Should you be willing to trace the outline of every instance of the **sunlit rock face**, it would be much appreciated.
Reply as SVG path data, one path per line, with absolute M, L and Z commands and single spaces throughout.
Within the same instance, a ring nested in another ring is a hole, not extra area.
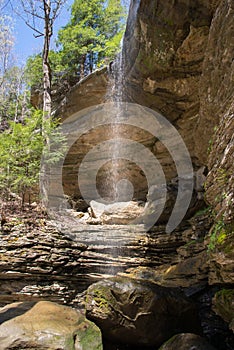
M 203 1 L 179 1 L 175 2 L 167 1 L 146 1 L 142 0 L 138 8 L 134 27 L 129 19 L 125 39 L 125 55 L 127 75 L 127 91 L 130 100 L 147 106 L 158 111 L 174 124 L 185 141 L 195 165 L 199 165 L 202 161 L 194 148 L 197 142 L 202 153 L 206 155 L 207 143 L 201 143 L 198 137 L 193 134 L 199 121 L 200 98 L 199 96 L 200 82 L 203 70 L 203 65 L 211 21 L 217 2 Z M 159 156 L 163 164 L 167 163 L 165 154 L 163 151 Z
M 0 309 L 0 330 L 1 350 L 6 350 L 15 348 L 22 349 L 52 349 L 50 350 L 63 349 L 70 350 L 83 348 L 88 342 L 90 350 L 102 350 L 101 332 L 95 325 L 86 319 L 82 313 L 71 308 L 47 301 L 41 301 L 37 303 L 32 302 L 18 303 L 14 303 Z
M 179 1 L 175 3 L 159 1 L 153 2 L 143 1 L 132 2 L 124 42 L 124 99 L 129 102 L 141 104 L 159 112 L 172 122 L 182 136 L 191 155 L 195 170 L 202 164 L 206 164 L 200 155 L 206 154 L 207 143 L 200 143 L 198 136 L 194 137 L 199 120 L 200 99 L 199 95 L 200 81 L 203 69 L 203 64 L 209 33 L 211 21 L 218 2 L 198 1 L 194 2 L 186 1 Z M 83 109 L 106 101 L 106 97 L 110 88 L 109 81 L 112 73 L 109 69 L 103 69 L 77 84 L 62 103 L 57 112 L 64 120 L 73 114 Z M 81 136 L 72 147 L 65 161 L 63 174 L 64 190 L 66 194 L 77 198 L 81 196 L 77 182 L 77 171 L 84 156 L 95 145 L 111 137 L 110 132 L 104 127 L 90 130 L 87 134 Z M 136 130 L 132 127 L 122 131 L 123 137 L 132 139 L 143 144 L 157 157 L 169 182 L 177 176 L 175 164 L 166 147 L 153 136 L 143 130 Z M 122 162 L 119 166 L 119 179 L 126 178 L 134 185 L 134 200 L 145 200 L 148 191 L 146 178 L 138 167 L 128 162 Z M 100 169 L 97 179 L 97 187 L 103 197 L 108 196 L 111 188 L 111 170 L 114 165 L 109 162 Z M 97 154 L 90 167 L 95 167 L 95 161 L 101 156 Z M 199 144 L 199 152 L 195 149 L 196 143 Z M 87 176 L 87 186 L 89 181 L 89 176 Z M 206 136 L 209 138 L 209 129 Z
M 73 114 L 85 108 L 99 104 L 103 102 L 104 97 L 106 93 L 108 81 L 108 75 L 107 68 L 105 67 L 100 69 L 89 75 L 80 81 L 75 85 L 61 102 L 56 111 L 56 115 L 60 117 L 63 120 L 67 118 Z
M 233 45 L 229 43 L 233 35 L 233 28 L 231 24 L 233 16 L 233 4 L 229 1 L 190 1 L 180 0 L 176 2 L 164 1 L 142 1 L 132 1 L 123 45 L 124 55 L 124 99 L 129 102 L 141 104 L 161 113 L 174 125 L 182 137 L 189 151 L 195 171 L 202 166 L 208 166 L 209 174 L 207 184 L 207 199 L 220 215 L 225 215 L 229 222 L 233 216 L 233 197 L 232 193 L 233 173 L 232 157 L 233 153 L 233 99 L 233 85 L 232 81 L 233 71 Z M 77 84 L 65 98 L 57 112 L 64 121 L 73 114 L 86 108 L 105 102 L 110 89 L 111 69 L 105 68 L 96 72 Z M 77 140 L 71 148 L 64 162 L 63 179 L 64 192 L 69 196 L 74 197 L 78 200 L 82 197 L 77 182 L 77 173 L 82 160 L 92 147 L 113 137 L 108 127 L 91 129 Z M 174 181 L 177 175 L 175 164 L 167 148 L 152 135 L 143 130 L 137 130 L 133 127 L 122 129 L 121 137 L 133 139 L 148 148 L 158 159 L 164 171 L 167 182 Z M 134 190 L 133 200 L 146 200 L 148 190 L 146 178 L 140 168 L 128 161 L 121 161 L 113 166 L 118 168 L 118 180 L 127 179 L 132 183 Z M 112 179 L 113 164 L 111 160 L 100 168 L 97 177 L 97 188 L 102 197 L 110 196 L 113 184 Z M 90 165 L 91 172 L 95 167 L 100 155 L 96 154 Z M 89 187 L 89 176 L 87 176 L 87 187 Z M 90 192 L 90 199 L 96 200 Z

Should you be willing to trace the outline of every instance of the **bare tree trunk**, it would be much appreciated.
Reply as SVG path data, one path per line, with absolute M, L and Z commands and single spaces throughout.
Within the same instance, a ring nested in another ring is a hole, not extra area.
M 26 15 L 27 16 L 22 16 L 19 12 L 18 14 L 32 30 L 36 33 L 35 37 L 43 37 L 44 39 L 42 60 L 43 62 L 43 120 L 42 133 L 44 137 L 47 150 L 48 153 L 50 149 L 48 131 L 48 126 L 50 126 L 50 122 L 52 106 L 51 89 L 51 70 L 49 62 L 50 43 L 53 32 L 53 26 L 54 22 L 58 15 L 59 10 L 66 0 L 40 0 L 36 1 L 32 0 L 21 0 L 22 7 Z M 41 178 L 40 183 L 41 187 L 42 201 L 45 206 L 48 202 L 48 180 L 49 166 L 44 162 L 41 167 Z M 42 22 L 45 30 L 42 30 L 36 26 L 35 18 Z M 12 3 L 11 5 L 13 9 L 14 8 Z M 11 0 L 8 1 L 11 3 Z
M 26 91 L 24 91 L 24 95 L 22 104 L 21 119 L 23 122 L 24 120 L 26 115 L 27 109 L 27 98 Z
M 47 123 L 50 123 L 51 113 L 52 108 L 51 89 L 51 70 L 49 62 L 50 42 L 52 34 L 51 15 L 50 17 L 51 11 L 51 4 L 50 0 L 43 0 L 44 16 L 44 40 L 42 62 L 43 60 L 43 126 L 42 131 L 44 136 L 47 152 L 49 152 L 50 146 L 49 137 L 47 133 L 48 129 Z M 45 207 L 48 205 L 48 194 L 49 182 L 48 184 L 49 174 L 50 170 L 47 164 L 43 163 L 41 167 L 42 176 L 41 179 L 41 186 L 42 202 Z
M 52 107 L 51 106 L 52 102 L 51 95 L 51 71 L 49 61 L 50 42 L 52 34 L 52 28 L 50 16 L 51 11 L 51 7 L 50 0 L 43 0 L 44 12 L 45 17 L 44 20 L 45 27 L 44 28 L 44 37 L 43 58 L 43 113 L 44 119 L 49 119 L 51 116 L 51 111 Z
M 86 55 L 82 55 L 81 59 L 80 68 L 80 79 L 83 79 L 85 76 L 85 67 Z
M 90 59 L 89 60 L 89 66 L 90 72 L 88 73 L 92 73 L 93 71 L 93 54 L 91 51 L 89 54 Z

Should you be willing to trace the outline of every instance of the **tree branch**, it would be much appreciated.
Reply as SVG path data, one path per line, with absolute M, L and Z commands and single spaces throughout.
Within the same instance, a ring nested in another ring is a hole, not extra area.
M 2 7 L 0 10 L 1 11 L 3 11 L 8 5 L 10 1 L 11 0 L 8 0 Z
M 24 21 L 26 25 L 34 31 L 40 35 L 37 36 L 33 35 L 36 37 L 45 36 L 43 35 L 45 34 L 40 31 L 36 29 L 36 28 L 26 21 Z
M 17 11 L 16 10 L 13 6 L 11 0 L 9 0 L 9 4 L 10 4 L 13 11 L 14 13 L 15 11 L 16 15 L 20 17 L 28 27 L 38 34 L 37 36 L 34 35 L 35 38 L 40 38 L 38 37 L 45 35 L 41 31 L 36 28 L 34 20 L 33 21 L 33 25 L 30 24 L 27 19 L 23 16 Z M 26 13 L 30 14 L 34 17 L 33 18 L 37 17 L 35 14 L 34 10 L 32 8 L 32 12 L 31 12 L 25 8 L 24 4 L 22 2 L 23 9 Z M 42 17 L 40 18 L 42 19 L 44 18 Z M 38 17 L 39 18 L 41 17 Z

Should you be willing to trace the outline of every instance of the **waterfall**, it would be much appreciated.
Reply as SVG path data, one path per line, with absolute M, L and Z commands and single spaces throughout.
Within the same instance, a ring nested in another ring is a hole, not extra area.
M 110 71 L 111 77 L 109 84 L 109 88 L 107 94 L 107 102 L 112 102 L 116 107 L 117 112 L 115 115 L 115 119 L 111 125 L 109 136 L 113 141 L 112 153 L 112 162 L 110 171 L 111 179 L 111 183 L 109 183 L 110 190 L 109 197 L 115 202 L 120 202 L 124 200 L 126 196 L 124 196 L 126 189 L 127 180 L 119 180 L 119 166 L 121 161 L 120 158 L 120 153 L 121 143 L 117 141 L 121 136 L 122 131 L 121 120 L 123 116 L 123 111 L 120 104 L 124 101 L 124 70 L 123 41 L 122 37 L 121 44 L 121 50 L 112 66 Z
M 124 178 L 124 174 L 121 173 L 123 159 L 121 159 L 121 152 L 124 146 L 122 141 L 124 130 L 123 124 L 121 124 L 125 114 L 125 108 L 123 104 L 126 101 L 127 97 L 125 89 L 125 60 L 126 58 L 124 54 L 124 35 L 120 44 L 120 51 L 114 62 L 111 63 L 109 67 L 109 84 L 106 96 L 105 102 L 109 103 L 113 103 L 115 110 L 116 108 L 115 118 L 110 126 L 108 138 L 112 141 L 112 154 L 111 167 L 107 173 L 106 183 L 103 185 L 108 187 L 108 193 L 107 195 L 109 203 L 116 209 L 127 207 L 128 203 L 133 199 L 134 193 L 134 188 L 132 184 L 128 179 Z M 112 259 L 118 259 L 122 254 L 125 244 L 121 238 L 112 246 L 111 251 Z M 123 0 L 124 5 L 128 4 L 128 8 L 134 7 L 135 10 L 131 16 L 133 15 L 135 23 L 137 8 L 135 0 L 131 0 L 131 5 L 129 0 Z M 113 260 L 108 263 L 108 270 L 109 274 L 114 275 L 116 272 L 116 268 L 113 264 Z M 140 1 L 137 0 L 139 6 Z
M 114 203 L 131 201 L 133 199 L 134 189 L 132 184 L 129 180 L 120 178 L 119 170 L 121 163 L 121 159 L 120 155 L 122 146 L 120 140 L 123 133 L 123 128 L 120 121 L 123 120 L 125 111 L 122 102 L 126 102 L 127 98 L 125 87 L 125 77 L 126 57 L 124 53 L 124 35 L 120 44 L 120 51 L 115 60 L 110 66 L 109 70 L 110 74 L 110 80 L 108 90 L 106 96 L 106 102 L 112 102 L 116 106 L 117 110 L 113 124 L 112 123 L 109 137 L 113 140 L 114 144 L 113 145 L 112 166 L 110 170 L 110 177 L 111 177 L 109 185 L 110 190 L 107 196 L 112 199 Z M 126 0 L 122 2 L 128 6 L 131 17 L 129 18 L 131 25 L 135 23 L 138 9 L 139 8 L 140 0 L 132 0 L 130 4 L 130 0 Z

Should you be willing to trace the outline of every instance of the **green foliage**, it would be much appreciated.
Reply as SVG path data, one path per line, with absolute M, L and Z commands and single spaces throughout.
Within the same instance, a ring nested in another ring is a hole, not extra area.
M 27 59 L 25 71 L 25 75 L 27 84 L 29 87 L 40 87 L 42 84 L 43 73 L 42 62 L 42 57 L 40 54 L 36 54 L 38 55 L 31 56 Z
M 233 234 L 233 227 L 230 225 L 226 224 L 223 220 L 224 219 L 219 219 L 214 225 L 211 233 L 210 236 L 208 247 L 208 251 L 213 251 L 220 246 L 224 244 L 227 238 L 232 234 Z
M 0 188 L 2 192 L 10 191 L 18 193 L 24 198 L 26 191 L 32 188 L 37 183 L 40 163 L 40 157 L 43 147 L 43 139 L 41 133 L 41 113 L 35 112 L 31 118 L 26 118 L 24 124 L 20 123 L 10 122 L 10 128 L 1 134 L 0 135 L 0 167 L 1 171 L 0 176 Z
M 31 88 L 38 89 L 42 89 L 43 77 L 42 59 L 42 55 L 40 54 L 36 54 L 38 55 L 30 56 L 27 60 L 25 70 L 25 78 L 27 85 Z M 61 52 L 57 52 L 53 50 L 50 50 L 49 55 L 49 60 L 52 72 L 52 83 L 56 83 L 56 77 L 61 75 L 66 68 L 66 67 L 63 66 L 62 61 L 62 57 Z
M 196 212 L 194 216 L 196 217 L 208 214 L 210 214 L 210 216 L 214 215 L 212 213 L 211 207 L 209 206 L 207 207 L 206 207 Z
M 45 150 L 46 160 L 48 164 L 55 162 L 63 155 L 64 143 L 63 137 L 61 136 L 56 122 L 47 121 L 43 126 L 44 129 L 42 134 L 42 111 L 32 111 L 31 117 L 25 118 L 24 123 L 10 122 L 10 128 L 0 134 L 0 191 L 6 197 L 9 192 L 17 193 L 21 196 L 23 205 L 24 204 L 25 194 L 31 192 L 39 183 L 40 164 L 43 151 Z M 45 133 L 52 141 L 52 147 L 49 151 L 45 146 L 44 137 Z
M 226 170 L 222 168 L 218 168 L 216 178 L 216 180 L 220 186 L 227 184 L 229 179 L 229 175 L 227 171 Z
M 96 66 L 100 65 L 106 60 L 112 60 L 118 51 L 123 33 L 126 14 L 120 0 L 111 0 L 107 1 L 101 0 L 88 0 L 84 2 L 83 0 L 75 0 L 72 9 L 71 18 L 69 23 L 64 28 L 59 31 L 58 42 L 61 46 L 62 63 L 71 74 L 85 75 L 92 71 Z
M 233 300 L 234 296 L 234 290 L 230 289 L 223 289 L 219 291 L 216 294 L 217 297 L 220 297 L 225 299 L 225 298 L 229 299 L 232 298 Z
M 57 120 L 46 119 L 45 121 L 44 119 L 42 125 L 44 140 L 49 140 L 49 142 L 44 142 L 43 153 L 43 159 L 46 165 L 49 166 L 54 164 L 59 161 L 59 160 L 64 158 L 65 153 L 67 149 L 66 139 L 64 135 L 62 133 L 60 127 L 60 122 L 57 118 Z
M 213 144 L 213 139 L 210 139 L 208 143 L 208 149 L 207 150 L 208 154 L 210 154 L 212 150 Z
M 93 299 L 94 299 L 96 304 L 97 304 L 99 308 L 106 310 L 108 310 L 109 304 L 107 300 L 106 301 L 104 294 L 103 296 L 102 291 L 97 289 L 97 291 L 96 289 L 93 295 Z
M 25 90 L 23 93 L 24 83 L 24 70 L 16 66 L 13 66 L 6 71 L 4 75 L 4 83 L 0 90 L 0 116 L 1 122 L 5 121 L 7 122 L 11 120 L 18 120 L 22 115 L 25 105 L 24 105 L 27 97 L 27 93 Z
M 126 10 L 122 5 L 120 0 L 89 0 L 85 1 L 81 0 L 75 0 L 72 6 L 70 22 L 59 31 L 57 41 L 58 51 L 50 50 L 49 58 L 52 74 L 52 84 L 56 84 L 62 77 L 71 78 L 78 77 L 83 77 L 91 72 L 96 68 L 113 60 L 120 49 L 120 43 L 124 32 L 126 17 Z M 42 80 L 43 76 L 42 63 L 42 55 L 39 54 L 28 58 L 26 66 L 26 80 L 29 87 L 38 88 L 42 88 Z
M 234 290 L 232 289 L 222 289 L 216 293 L 214 299 L 214 303 L 215 309 L 220 316 L 227 322 L 231 322 L 234 318 Z
M 210 240 L 208 246 L 208 251 L 213 251 L 215 248 L 218 242 L 218 238 L 221 234 L 221 237 L 225 237 L 225 231 L 224 229 L 225 225 L 223 221 L 224 220 L 219 220 L 214 226 L 210 236 Z

